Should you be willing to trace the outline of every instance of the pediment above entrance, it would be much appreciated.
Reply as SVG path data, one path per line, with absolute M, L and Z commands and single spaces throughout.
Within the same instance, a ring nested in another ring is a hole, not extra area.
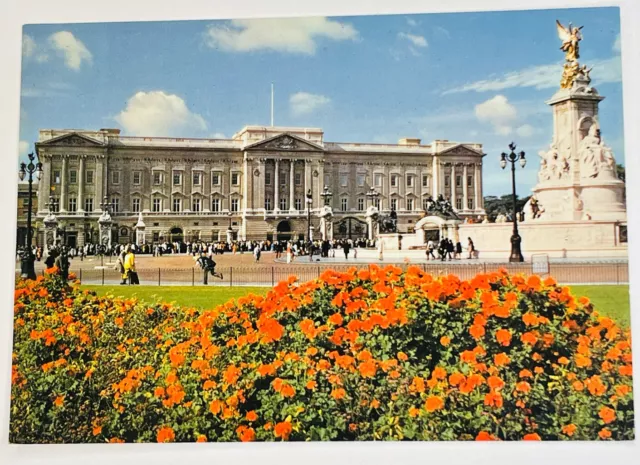
M 245 147 L 244 150 L 269 151 L 278 151 L 313 152 L 324 151 L 324 148 L 321 146 L 291 134 L 283 133 L 268 139 L 254 143 Z
M 79 133 L 70 133 L 42 142 L 40 142 L 36 145 L 46 147 L 54 146 L 77 147 L 97 147 L 106 145 L 99 141 Z
M 475 149 L 464 144 L 458 144 L 446 149 L 436 155 L 443 155 L 450 156 L 448 155 L 465 156 L 470 156 L 481 157 L 485 155 L 484 153 Z

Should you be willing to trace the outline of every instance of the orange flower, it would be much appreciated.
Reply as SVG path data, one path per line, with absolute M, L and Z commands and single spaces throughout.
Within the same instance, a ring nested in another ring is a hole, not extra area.
M 572 383 L 573 388 L 577 391 L 581 391 L 584 389 L 584 385 L 581 381 L 577 380 Z
M 615 410 L 605 406 L 604 406 L 600 409 L 599 413 L 599 417 L 603 420 L 605 424 L 608 424 L 612 422 L 616 419 L 616 414 Z
M 501 345 L 505 346 L 509 346 L 511 342 L 511 336 L 512 338 L 510 331 L 509 331 L 505 329 L 501 329 L 497 331 L 496 331 L 495 335 L 496 339 Z
M 445 379 L 447 375 L 446 370 L 439 366 L 438 366 L 433 370 L 432 375 L 433 379 L 439 380 L 444 379 Z
M 527 393 L 531 390 L 531 387 L 529 383 L 525 381 L 523 381 L 516 384 L 516 390 L 520 392 Z
M 470 327 L 469 331 L 470 335 L 476 339 L 478 339 L 485 335 L 485 331 L 484 326 L 483 326 L 475 324 Z
M 359 364 L 358 369 L 362 377 L 367 378 L 371 378 L 375 376 L 377 369 L 375 362 L 371 360 L 366 361 Z
M 450 339 L 450 338 L 446 336 L 442 336 L 440 339 L 440 343 L 445 347 L 449 345 L 451 340 Z
M 418 416 L 420 411 L 421 410 L 413 406 L 411 408 L 410 406 L 408 413 L 410 417 L 414 418 Z
M 524 369 L 520 371 L 519 376 L 521 378 L 529 378 L 533 377 L 533 375 L 530 370 L 526 369 Z
M 523 437 L 523 440 L 530 441 L 539 441 L 541 440 L 540 436 L 536 433 L 529 433 Z
M 431 412 L 442 409 L 444 406 L 444 402 L 442 398 L 437 396 L 431 396 L 429 397 L 428 397 L 425 403 L 425 409 L 429 412 Z
M 510 358 L 504 353 L 499 353 L 494 356 L 494 364 L 497 366 L 502 366 L 506 365 L 510 363 Z
M 175 434 L 172 428 L 167 426 L 165 426 L 160 429 L 157 434 L 157 442 L 160 443 L 173 442 L 175 439 Z
M 486 393 L 484 400 L 484 405 L 490 406 L 494 406 L 499 408 L 503 406 L 503 399 L 501 395 L 498 393 L 492 392 L 487 394 Z
M 497 438 L 493 435 L 485 431 L 480 431 L 482 432 L 479 432 L 475 439 L 477 441 L 490 441 L 497 440 Z
M 342 399 L 346 396 L 346 392 L 345 390 L 341 388 L 336 388 L 338 389 L 334 389 L 331 391 L 331 395 L 334 399 L 338 400 Z
M 256 436 L 253 428 L 245 426 L 246 425 L 240 425 L 236 430 L 236 432 L 241 442 L 247 442 L 254 441 Z
M 537 343 L 537 339 L 536 335 L 532 332 L 526 332 L 521 335 L 521 341 L 525 344 L 527 344 L 533 346 Z
M 623 397 L 630 392 L 631 392 L 631 390 L 630 386 L 624 385 L 619 385 L 614 389 L 616 389 L 616 393 L 618 396 Z
M 284 440 L 288 439 L 292 431 L 292 426 L 290 422 L 286 421 L 275 424 L 274 433 L 275 437 L 280 438 Z M 266 429 L 266 424 L 265 427 Z
M 380 406 L 380 402 L 377 400 L 375 399 L 371 401 L 370 406 L 375 409 L 376 409 Z
M 57 396 L 55 400 L 54 399 L 54 404 L 56 407 L 60 407 L 63 405 L 65 397 L 64 395 L 60 395 L 62 396 Z
M 456 386 L 465 381 L 465 377 L 463 374 L 457 372 L 452 374 L 449 377 L 449 382 L 452 386 Z
M 534 314 L 530 312 L 526 312 L 522 317 L 523 321 L 524 322 L 526 326 L 532 326 L 538 324 L 538 317 Z
M 564 357 L 560 357 L 558 360 L 558 364 L 559 363 L 562 365 L 568 365 L 570 362 L 568 358 Z
M 99 435 L 102 431 L 102 427 L 100 426 L 95 426 L 92 431 L 93 435 L 94 436 L 95 436 Z
M 305 386 L 306 389 L 313 390 L 316 388 L 317 384 L 318 383 L 314 380 L 311 380 L 307 382 Z
M 489 385 L 491 389 L 496 390 L 500 389 L 505 385 L 504 381 L 500 378 L 496 376 L 490 376 L 487 380 L 487 384 Z
M 570 437 L 574 434 L 577 428 L 574 424 L 569 424 L 562 427 L 562 433 L 565 434 Z
M 252 411 L 247 412 L 246 417 L 247 420 L 252 422 L 256 420 L 257 420 L 258 416 L 254 410 L 250 410 Z
M 612 435 L 610 430 L 606 428 L 603 428 L 598 434 L 601 439 L 607 439 L 611 437 L 611 435 Z
M 411 391 L 421 393 L 425 391 L 425 386 L 424 379 L 420 377 L 414 377 L 411 384 L 409 388 Z
M 205 435 L 201 434 L 199 435 L 198 436 L 196 442 L 200 443 L 205 442 L 207 442 L 207 437 Z
M 587 379 L 586 382 L 587 388 L 591 394 L 595 396 L 599 396 L 603 395 L 606 391 L 606 386 L 602 382 L 598 375 L 593 375 L 592 377 Z
M 402 361 L 406 361 L 408 360 L 408 356 L 403 352 L 398 352 L 397 357 L 398 359 Z
M 342 325 L 343 321 L 344 321 L 342 315 L 339 313 L 335 313 L 329 317 L 328 320 L 331 323 L 336 326 L 338 326 Z

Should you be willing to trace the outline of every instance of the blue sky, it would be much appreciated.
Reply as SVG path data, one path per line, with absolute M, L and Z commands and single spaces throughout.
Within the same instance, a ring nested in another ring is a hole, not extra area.
M 512 140 L 528 153 L 531 163 L 517 175 L 521 192 L 527 192 L 535 183 L 539 151 L 551 143 L 551 110 L 544 102 L 558 89 L 563 58 L 554 20 L 584 26 L 580 62 L 592 67 L 592 84 L 606 98 L 600 105 L 600 121 L 604 142 L 612 147 L 619 162 L 624 162 L 619 11 L 616 7 L 585 9 L 260 20 L 32 25 L 24 26 L 20 139 L 21 157 L 33 147 L 39 128 L 121 128 L 124 135 L 203 137 L 229 137 L 246 124 L 270 124 L 270 83 L 275 85 L 275 125 L 322 127 L 327 141 L 395 143 L 401 137 L 419 137 L 426 143 L 436 139 L 483 143 L 486 154 L 484 169 L 485 196 L 510 192 L 510 177 L 499 169 L 499 155 Z

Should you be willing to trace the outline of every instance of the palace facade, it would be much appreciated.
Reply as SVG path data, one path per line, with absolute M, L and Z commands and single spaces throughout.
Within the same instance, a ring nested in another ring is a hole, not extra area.
M 396 144 L 325 142 L 322 129 L 306 128 L 246 126 L 229 140 L 122 136 L 119 129 L 83 130 L 40 130 L 36 150 L 43 167 L 43 175 L 40 181 L 37 212 L 38 242 L 42 244 L 43 220 L 50 208 L 49 196 L 55 196 L 54 210 L 68 246 L 98 241 L 98 221 L 106 198 L 113 221 L 112 240 L 122 243 L 134 241 L 134 228 L 141 211 L 144 220 L 146 242 L 170 241 L 225 240 L 229 226 L 237 239 L 256 240 L 307 237 L 307 192 L 311 192 L 311 224 L 318 228 L 317 213 L 327 199 L 333 210 L 333 238 L 366 236 L 365 210 L 374 202 L 383 213 L 396 210 L 399 232 L 411 232 L 415 222 L 423 216 L 427 198 L 443 194 L 462 218 L 484 216 L 482 196 L 482 144 L 437 140 L 425 145 L 415 138 L 402 139 Z M 380 195 L 376 198 L 368 195 L 372 188 Z

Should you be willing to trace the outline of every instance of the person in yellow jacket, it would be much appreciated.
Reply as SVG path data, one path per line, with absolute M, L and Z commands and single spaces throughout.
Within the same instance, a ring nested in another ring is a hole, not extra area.
M 138 284 L 137 274 L 135 268 L 135 256 L 131 247 L 129 245 L 126 250 L 126 253 L 124 261 L 124 268 L 125 274 L 129 279 L 129 284 Z

